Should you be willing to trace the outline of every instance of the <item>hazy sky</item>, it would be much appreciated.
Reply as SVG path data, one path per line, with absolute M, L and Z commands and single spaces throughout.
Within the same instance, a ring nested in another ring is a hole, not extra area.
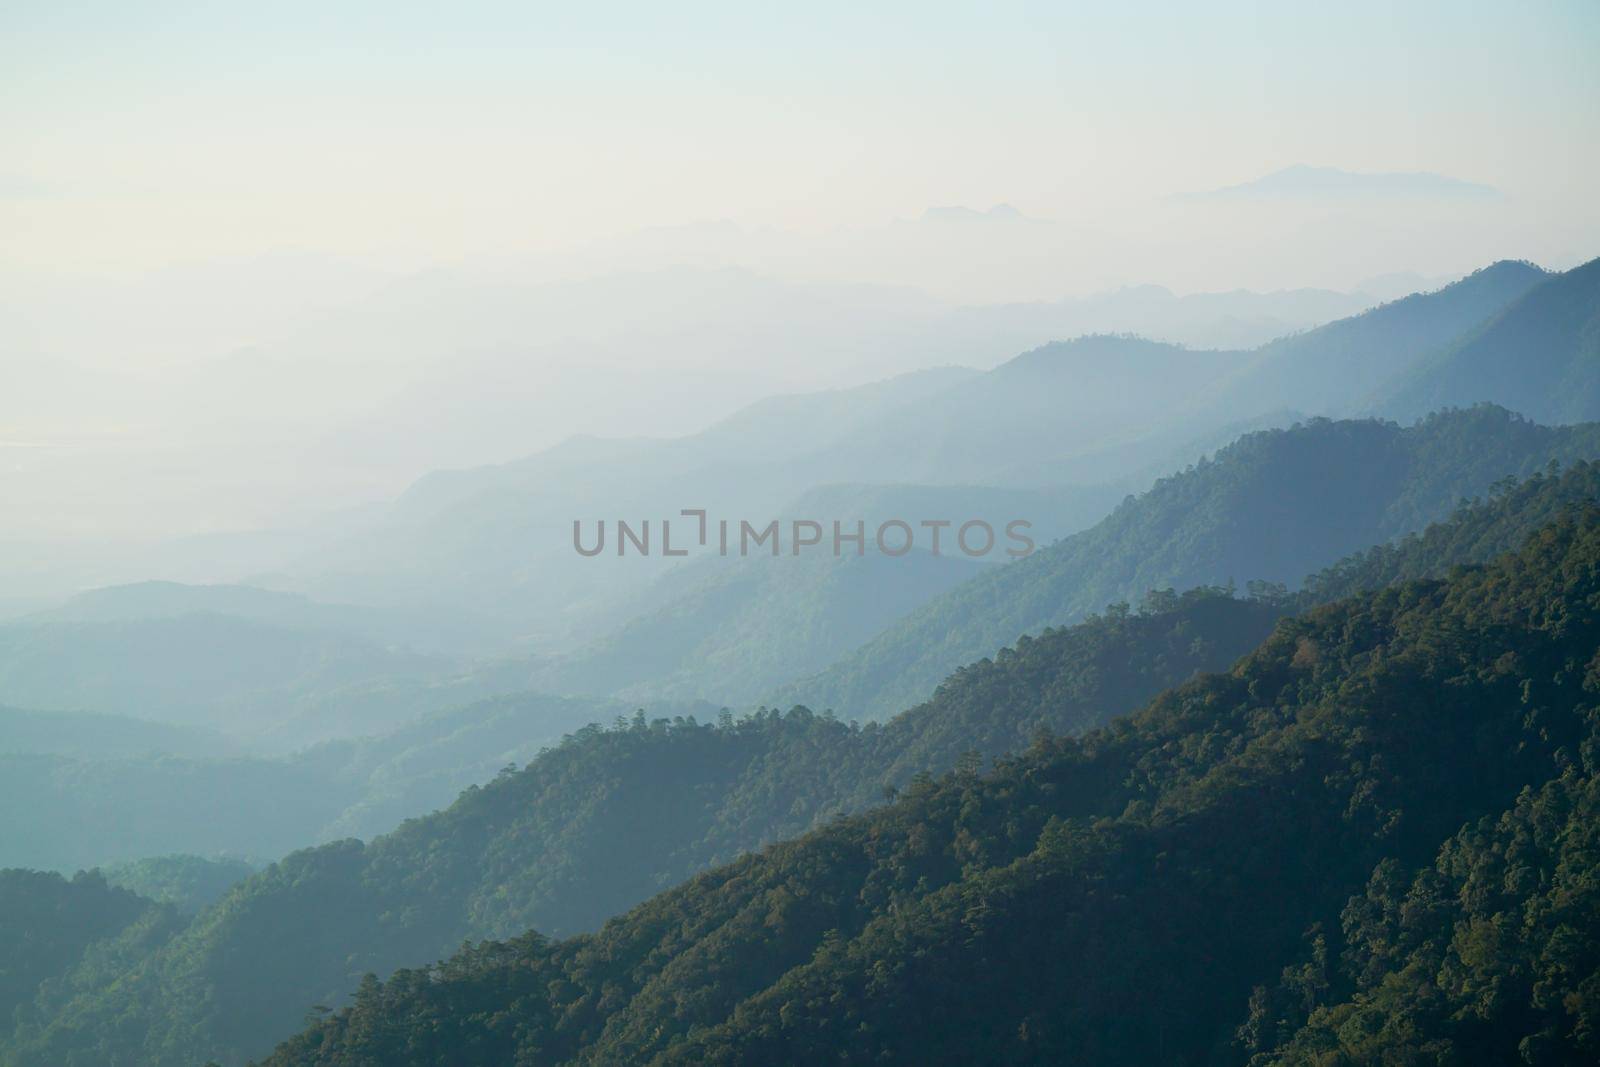
M 751 229 L 822 231 L 916 217 L 929 205 L 1011 203 L 1029 215 L 1135 234 L 1160 224 L 1168 194 L 1235 184 L 1298 162 L 1363 171 L 1432 171 L 1500 188 L 1514 207 L 1500 224 L 1532 255 L 1575 262 L 1600 232 L 1592 184 L 1600 159 L 1600 3 L 1156 4 L 903 4 L 157 3 L 13 1 L 0 9 L 0 267 L 15 272 L 126 270 L 290 247 L 325 252 L 400 270 L 488 254 L 543 250 L 648 226 L 727 219 Z M 1392 266 L 1439 270 L 1488 258 L 1472 247 Z
M 508 461 L 575 434 L 686 434 L 765 394 L 851 385 L 943 361 L 987 366 L 1052 338 L 1095 329 L 1160 332 L 1150 316 L 1061 320 L 1061 298 L 1150 282 L 1181 292 L 1334 288 L 1361 306 L 1513 256 L 1564 269 L 1600 254 L 1600 3 L 1034 4 L 846 3 L 730 4 L 211 2 L 9 0 L 0 9 L 0 536 L 57 542 L 261 528 L 392 496 L 431 468 Z M 1339 169 L 1269 195 L 1192 196 L 1305 165 Z M 1261 322 L 1288 330 L 1318 322 L 1282 292 Z M 1419 171 L 1496 190 L 1481 196 L 1394 175 Z M 1368 193 L 1340 194 L 1352 175 L 1392 175 Z

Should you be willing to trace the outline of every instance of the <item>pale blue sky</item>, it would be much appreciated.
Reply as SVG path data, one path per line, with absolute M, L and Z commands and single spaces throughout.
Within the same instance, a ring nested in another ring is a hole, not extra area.
M 0 378 L 0 442 L 20 441 L 0 467 L 0 492 L 41 536 L 232 529 L 394 493 L 433 464 L 498 462 L 576 432 L 685 433 L 763 394 L 857 383 L 936 358 L 920 341 L 934 303 L 1044 301 L 1148 282 L 1182 291 L 1319 287 L 1397 294 L 1512 256 L 1563 269 L 1600 254 L 1600 0 L 1565 3 L 826 3 L 630 4 L 263 2 L 10 1 L 0 4 Z M 1354 195 L 1187 197 L 1172 195 L 1240 185 L 1298 163 L 1365 173 L 1432 172 L 1497 188 L 1502 196 Z M 809 282 L 905 285 L 918 291 L 850 288 L 842 324 Z M 418 415 L 457 405 L 455 436 L 417 435 Z M 947 212 L 919 221 L 930 206 L 1013 204 L 1025 217 Z M 509 420 L 496 421 L 503 374 L 524 384 Z M 541 283 L 597 277 L 585 303 Z M 679 271 L 675 281 L 630 273 L 687 264 L 749 273 Z M 659 389 L 686 382 L 681 403 L 661 404 Z
M 1011 202 L 1033 216 L 1136 231 L 1150 203 L 1173 192 L 1234 184 L 1300 161 L 1361 171 L 1434 171 L 1496 186 L 1511 198 L 1531 244 L 1570 257 L 1597 228 L 1592 182 L 1600 160 L 1600 3 L 1522 4 L 705 4 L 9 3 L 0 16 L 0 262 L 11 269 L 144 266 L 291 246 L 416 265 L 490 250 L 537 249 L 641 227 L 729 217 L 745 226 L 814 230 L 914 217 L 930 204 Z

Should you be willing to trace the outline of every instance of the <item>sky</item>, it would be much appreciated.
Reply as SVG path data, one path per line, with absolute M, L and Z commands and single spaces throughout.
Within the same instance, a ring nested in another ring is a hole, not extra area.
M 0 6 L 0 509 L 7 534 L 41 542 L 266 528 L 294 516 L 389 500 L 433 468 L 510 461 L 576 434 L 684 435 L 772 393 L 843 387 L 942 362 L 987 367 L 1069 330 L 1153 330 L 1148 321 L 1063 309 L 1060 302 L 1152 284 L 1177 292 L 1336 290 L 1186 325 L 1164 339 L 1204 345 L 1242 321 L 1285 331 L 1313 325 L 1300 306 L 1359 308 L 1512 257 L 1563 270 L 1600 254 L 1600 3 L 1520 3 L 826 3 L 269 3 L 12 0 Z
M 1534 254 L 1573 261 L 1596 233 L 1596 205 L 1581 181 L 1600 169 L 1600 6 L 1590 2 L 1507 4 L 775 4 L 41 3 L 13 0 L 0 14 L 0 268 L 9 272 L 128 272 L 295 247 L 402 271 L 482 256 L 549 252 L 646 228 L 728 219 L 750 230 L 816 233 L 916 217 L 929 206 L 1011 204 L 1029 216 L 1135 235 L 1168 224 L 1164 197 L 1241 183 L 1296 163 L 1366 172 L 1433 172 L 1496 187 L 1508 197 L 1511 227 Z

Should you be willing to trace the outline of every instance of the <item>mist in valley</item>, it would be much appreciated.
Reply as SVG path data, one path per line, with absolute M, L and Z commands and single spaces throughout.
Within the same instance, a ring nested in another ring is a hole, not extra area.
M 0 18 L 0 956 L 0 1064 L 851 1062 L 858 1049 L 909 1062 L 1232 1062 L 1374 1062 L 1416 1038 L 1565 1064 L 1593 1051 L 1592 1004 L 1568 990 L 1594 961 L 1592 921 L 1543 929 L 1593 799 L 1593 730 L 1573 667 L 1594 653 L 1590 581 L 1600 483 L 1600 233 L 1595 18 L 1577 5 L 1499 12 L 1273 9 L 918 8 L 561 12 L 472 3 L 470 15 L 359 5 L 228 11 L 161 4 L 17 7 Z M 1509 990 L 1469 1034 L 1437 947 L 1526 907 L 1492 954 L 1451 947 Z M 1576 828 L 1500 879 L 1501 915 L 1468 890 L 1519 829 L 1560 817 Z M 985 973 L 993 995 L 946 996 Z

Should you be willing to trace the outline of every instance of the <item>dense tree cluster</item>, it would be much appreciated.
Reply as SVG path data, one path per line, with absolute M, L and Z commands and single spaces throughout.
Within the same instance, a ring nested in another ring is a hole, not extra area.
M 1049 629 L 953 673 L 929 700 L 885 723 L 851 724 L 800 708 L 703 721 L 636 716 L 579 731 L 555 748 L 367 846 L 351 840 L 297 853 L 246 880 L 192 920 L 150 904 L 33 973 L 38 995 L 18 994 L 15 1031 L 0 1049 L 3 1064 L 185 1064 L 263 1054 L 315 1005 L 338 1007 L 360 986 L 360 1004 L 413 1013 L 402 995 L 516 987 L 516 972 L 482 972 L 485 959 L 532 967 L 551 1003 L 534 998 L 508 1009 L 520 1025 L 558 1011 L 524 1055 L 613 1062 L 667 1048 L 611 1046 L 598 1019 L 696 1038 L 682 1056 L 713 1055 L 712 1037 L 814 973 L 800 966 L 814 957 L 875 970 L 775 1007 L 793 1021 L 901 982 L 907 998 L 931 978 L 916 961 L 949 958 L 952 982 L 994 986 L 988 963 L 963 959 L 961 945 L 1025 928 L 1038 892 L 1072 900 L 1063 878 L 1106 850 L 1108 897 L 1084 901 L 1100 931 L 1063 932 L 1059 951 L 1093 960 L 1110 982 L 1096 997 L 1168 996 L 1154 944 L 1125 942 L 1147 969 L 1132 972 L 1101 939 L 1133 921 L 1168 923 L 1169 945 L 1247 928 L 1246 913 L 1226 911 L 1240 878 L 1346 887 L 1279 922 L 1262 910 L 1264 947 L 1204 1009 L 1257 1037 L 1228 1036 L 1217 1055 L 1268 1054 L 1361 990 L 1335 982 L 1341 908 L 1385 856 L 1316 804 L 1335 802 L 1297 779 L 1310 758 L 1272 731 L 1321 717 L 1363 737 L 1375 727 L 1344 720 L 1340 696 L 1406 680 L 1408 694 L 1430 694 L 1425 644 L 1399 659 L 1391 629 L 1409 638 L 1455 585 L 1408 585 L 1275 626 L 1289 612 L 1489 559 L 1543 525 L 1589 536 L 1576 514 L 1600 495 L 1600 467 L 1582 464 L 1500 485 L 1447 522 L 1324 571 L 1293 595 L 1280 583 L 1252 582 L 1244 599 L 1225 587 L 1148 590 L 1137 609 L 1117 601 L 1075 626 Z M 1125 1041 L 1087 1002 L 1077 1030 L 1041 1006 L 1006 1023 L 1029 1043 L 984 1052 L 1045 1058 L 1060 1042 Z M 1201 776 L 1225 793 L 1241 764 L 1282 749 L 1281 776 L 1169 825 L 1164 818 Z M 1320 764 L 1325 786 L 1405 761 L 1419 742 L 1398 719 L 1345 764 Z M 1225 846 L 1245 852 L 1166 891 L 1224 909 L 1209 917 L 1156 892 L 1152 873 Z M 1428 863 L 1448 834 L 1506 807 L 1492 790 L 1427 829 L 1405 863 Z M 1330 958 L 1325 995 L 1292 1014 L 1279 972 L 1316 963 L 1314 925 Z M 1512 627 L 1439 649 L 1433 668 L 1478 684 L 1472 655 L 1527 636 Z M 547 950 L 595 960 L 621 929 L 640 952 L 577 978 L 548 970 Z M 384 987 L 361 978 L 448 955 L 465 939 L 519 935 L 541 932 L 455 957 L 439 971 L 404 972 Z M 799 864 L 759 906 L 734 900 L 769 863 Z M 645 980 L 656 964 L 679 976 L 711 966 L 722 993 Z M 1202 672 L 1223 672 L 1265 639 L 1268 644 L 1241 666 L 1180 689 L 1131 721 L 1104 724 Z M 1368 865 L 1354 875 L 1327 857 L 1272 850 L 1326 835 L 1324 846 Z M 1256 821 L 1255 804 L 1292 813 L 1305 802 L 1303 832 Z M 1461 783 L 1440 782 L 1437 798 L 1490 784 L 1468 761 Z M 641 1010 L 650 997 L 669 996 L 686 1030 Z M 587 930 L 644 900 L 641 910 L 587 939 L 545 942 Z M 764 929 L 784 933 L 787 956 L 741 939 Z M 510 1055 L 456 1019 L 438 1031 Z M 1032 957 L 1000 957 L 999 970 L 1044 966 Z M 1452 580 L 1475 589 L 1491 572 L 1465 569 Z M 1176 825 L 1209 827 L 1202 843 L 1176 834 Z M 1531 582 L 1534 563 L 1492 572 Z M 730 913 L 679 913 L 689 899 Z M 1142 1034 L 1160 1031 L 1134 1013 L 1127 1025 Z M 744 852 L 810 833 L 750 860 Z M 1365 621 L 1330 631 L 1341 610 Z M 1405 665 L 1410 674 L 1371 673 L 1377 665 Z
M 1139 712 L 1077 738 L 1044 738 L 985 777 L 971 767 L 914 783 L 897 801 L 700 875 L 588 935 L 552 942 L 538 935 L 477 945 L 436 966 L 364 984 L 354 1003 L 280 1047 L 270 1065 L 866 1062 L 1147 1063 L 1593 1063 L 1600 938 L 1593 801 L 1600 764 L 1600 511 L 1561 519 L 1497 562 L 1338 601 L 1287 621 L 1235 668 L 1176 687 Z
M 24 1013 L 8 1054 L 15 1063 L 115 1062 L 160 1064 L 257 1054 L 300 1022 L 309 1004 L 340 1004 L 362 975 L 445 955 L 466 939 L 523 932 L 577 933 L 717 863 L 921 787 L 933 773 L 959 767 L 973 770 L 1045 733 L 1077 732 L 1137 706 L 1162 689 L 1233 661 L 1267 634 L 1282 607 L 1199 589 L 1147 613 L 1119 610 L 1070 629 L 1052 631 L 958 673 L 927 703 L 886 724 L 859 726 L 801 708 L 724 717 L 715 723 L 635 717 L 579 731 L 520 771 L 511 768 L 438 814 L 412 821 L 366 847 L 354 840 L 298 852 L 252 877 L 147 956 L 137 957 L 119 981 L 82 982 L 83 995 Z
M 107 882 L 151 900 L 175 905 L 181 910 L 192 913 L 220 898 L 227 890 L 252 873 L 254 869 L 249 863 L 235 858 L 186 855 L 167 855 L 146 858 L 112 866 L 101 871 Z
M 0 1019 L 8 1019 L 18 1006 L 31 1000 L 40 983 L 68 969 L 92 943 L 116 934 L 140 916 L 151 903 L 129 891 L 111 886 L 99 872 L 82 872 L 70 880 L 53 873 L 3 869 L 0 874 L 0 984 Z

